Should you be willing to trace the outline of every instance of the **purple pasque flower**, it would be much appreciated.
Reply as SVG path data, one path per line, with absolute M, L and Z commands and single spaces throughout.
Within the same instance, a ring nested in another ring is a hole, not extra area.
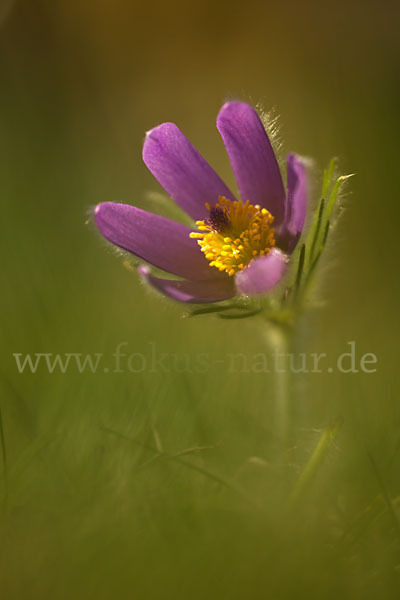
M 307 200 L 306 168 L 298 156 L 290 154 L 287 159 L 287 187 L 285 192 L 278 164 L 266 132 L 256 111 L 246 103 L 234 101 L 224 104 L 217 117 L 217 128 L 224 142 L 240 192 L 241 200 L 237 200 L 231 191 L 174 123 L 163 123 L 147 133 L 143 149 L 143 159 L 149 170 L 173 199 L 197 224 L 197 232 L 185 225 L 129 205 L 107 202 L 99 204 L 95 209 L 95 221 L 100 232 L 108 240 L 158 268 L 176 276 L 181 279 L 165 279 L 152 275 L 149 266 L 139 266 L 139 273 L 150 285 L 169 297 L 182 302 L 205 303 L 222 301 L 240 294 L 249 295 L 267 293 L 279 283 L 285 274 L 290 256 L 301 234 L 305 220 Z

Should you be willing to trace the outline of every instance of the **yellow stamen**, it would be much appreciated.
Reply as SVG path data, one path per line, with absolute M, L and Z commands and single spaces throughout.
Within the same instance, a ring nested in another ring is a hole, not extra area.
M 210 213 L 210 219 L 206 219 L 196 222 L 199 232 L 190 233 L 190 237 L 196 239 L 211 267 L 215 267 L 231 276 L 251 262 L 255 257 L 267 255 L 275 245 L 274 230 L 272 226 L 274 219 L 268 210 L 257 205 L 252 205 L 247 201 L 233 201 L 220 196 L 214 209 L 207 203 L 206 208 Z M 212 211 L 217 211 L 219 220 L 212 220 Z

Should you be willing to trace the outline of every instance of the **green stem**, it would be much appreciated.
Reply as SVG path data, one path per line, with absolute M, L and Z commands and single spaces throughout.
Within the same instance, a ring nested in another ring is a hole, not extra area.
M 292 386 L 291 373 L 289 361 L 292 346 L 293 336 L 293 330 L 289 325 L 283 324 L 270 324 L 265 331 L 265 336 L 267 343 L 273 354 L 272 368 L 274 373 L 275 380 L 274 389 L 275 409 L 274 414 L 274 425 L 282 445 L 282 456 L 286 453 L 292 441 L 292 410 L 293 408 L 291 399 L 292 391 Z

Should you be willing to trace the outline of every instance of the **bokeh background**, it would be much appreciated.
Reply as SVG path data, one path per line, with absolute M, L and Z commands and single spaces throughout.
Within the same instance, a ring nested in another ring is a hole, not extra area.
M 0 593 L 4 600 L 92 598 L 398 598 L 400 580 L 400 532 L 398 507 L 400 455 L 398 288 L 398 169 L 400 18 L 397 2 L 360 1 L 248 2 L 136 2 L 132 0 L 2 0 L 0 7 L 0 168 L 2 281 L 0 399 L 2 423 Z M 211 369 L 206 373 L 190 372 L 185 363 L 205 351 L 217 359 L 229 352 L 250 355 L 265 350 L 256 324 L 208 317 L 181 318 L 186 310 L 143 289 L 135 273 L 99 237 L 90 222 L 90 208 L 100 201 L 118 201 L 146 207 L 149 192 L 161 191 L 140 160 L 144 132 L 162 121 L 174 121 L 232 186 L 234 182 L 214 120 L 226 98 L 240 98 L 280 114 L 283 149 L 316 158 L 316 179 L 331 157 L 337 155 L 342 173 L 354 172 L 335 239 L 320 270 L 318 305 L 304 314 L 298 351 L 340 355 L 354 339 L 358 356 L 370 351 L 379 358 L 375 374 L 306 374 L 295 377 L 296 456 L 284 456 L 273 423 L 274 383 L 270 375 Z M 75 370 L 18 374 L 13 353 L 102 353 L 109 358 L 122 341 L 129 353 L 173 353 L 185 364 L 169 372 L 79 373 Z M 285 517 L 281 507 L 328 423 L 339 417 L 344 424 L 292 518 Z

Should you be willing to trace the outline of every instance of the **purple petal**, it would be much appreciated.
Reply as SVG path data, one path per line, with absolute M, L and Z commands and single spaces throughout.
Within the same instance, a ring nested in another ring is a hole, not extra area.
M 285 195 L 280 171 L 270 142 L 259 117 L 255 110 L 248 104 L 240 102 L 228 102 L 222 108 L 217 119 L 217 127 L 223 139 L 237 182 L 243 202 L 249 200 L 252 205 L 257 204 L 268 209 L 275 218 L 275 222 L 278 226 L 283 219 Z
M 129 205 L 106 202 L 98 205 L 95 209 L 95 222 L 100 232 L 107 240 L 145 260 L 159 268 L 179 276 L 194 279 L 215 279 L 219 273 L 217 269 L 210 268 L 209 263 L 200 249 L 195 239 L 189 237 L 191 229 L 187 226 Z
M 142 265 L 138 270 L 140 274 L 151 286 L 159 291 L 163 294 L 175 300 L 186 303 L 209 303 L 216 302 L 228 299 L 236 295 L 233 279 L 225 276 L 219 272 L 220 277 L 217 279 L 204 281 L 182 280 L 172 280 L 164 279 L 152 276 L 148 267 Z
M 285 217 L 282 229 L 282 240 L 286 242 L 286 246 L 292 251 L 300 236 L 304 225 L 307 208 L 308 188 L 307 173 L 305 165 L 301 158 L 294 154 L 289 154 L 287 158 L 288 171 L 287 174 L 287 188 L 286 211 Z
M 284 253 L 277 249 L 273 248 L 269 254 L 258 258 L 252 261 L 244 270 L 237 273 L 235 277 L 235 281 L 237 289 L 240 293 L 248 295 L 259 294 L 268 292 L 280 282 L 286 270 L 288 259 Z
M 150 171 L 172 198 L 194 219 L 203 219 L 206 213 L 205 204 L 207 201 L 211 206 L 215 205 L 220 195 L 230 199 L 234 200 L 233 194 L 201 155 L 182 133 L 174 123 L 164 123 L 148 132 L 143 147 L 143 160 Z

